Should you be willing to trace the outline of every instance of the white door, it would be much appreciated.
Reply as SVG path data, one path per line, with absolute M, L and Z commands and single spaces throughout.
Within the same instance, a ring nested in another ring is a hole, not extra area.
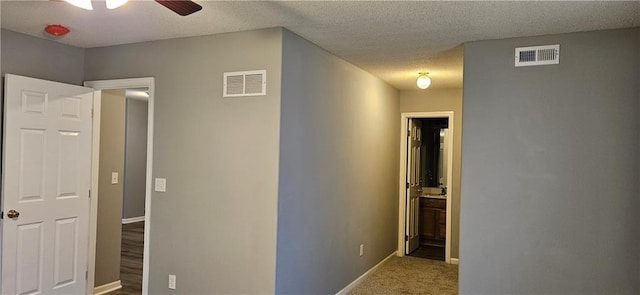
M 89 88 L 6 74 L 5 83 L 5 113 L 2 185 L 2 210 L 4 214 L 2 221 L 2 294 L 84 294 L 86 289 L 86 279 L 89 224 L 89 197 L 91 165 L 92 107 L 93 91 Z
M 419 247 L 419 231 L 418 227 L 419 221 L 419 197 L 422 192 L 422 186 L 420 176 L 421 134 L 421 121 L 412 119 L 409 119 L 408 125 L 407 148 L 408 146 L 407 157 L 407 190 L 406 227 L 406 237 L 405 254 L 409 254 Z

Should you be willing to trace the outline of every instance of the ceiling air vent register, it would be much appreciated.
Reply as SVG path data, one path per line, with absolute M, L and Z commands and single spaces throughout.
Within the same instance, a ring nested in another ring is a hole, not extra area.
M 515 67 L 526 66 L 549 65 L 554 64 L 559 64 L 559 54 L 560 44 L 554 45 L 535 46 L 527 47 L 519 47 L 515 49 Z
M 223 97 L 236 97 L 257 96 L 266 95 L 266 70 L 257 70 L 253 71 L 231 72 L 224 73 Z

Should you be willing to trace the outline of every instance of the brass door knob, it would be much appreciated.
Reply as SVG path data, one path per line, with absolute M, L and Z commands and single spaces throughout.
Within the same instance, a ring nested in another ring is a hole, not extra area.
M 18 211 L 12 209 L 7 212 L 7 217 L 12 219 L 14 218 L 18 218 L 20 214 Z

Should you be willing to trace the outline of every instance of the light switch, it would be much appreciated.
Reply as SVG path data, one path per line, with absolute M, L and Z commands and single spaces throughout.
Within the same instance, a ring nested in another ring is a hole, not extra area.
M 176 288 L 176 275 L 174 275 L 170 274 L 169 277 L 168 285 L 169 289 L 175 290 Z
M 156 178 L 155 181 L 155 191 L 158 192 L 166 192 L 166 179 L 162 178 Z
M 118 172 L 112 172 L 111 177 L 111 184 L 117 184 L 118 182 Z

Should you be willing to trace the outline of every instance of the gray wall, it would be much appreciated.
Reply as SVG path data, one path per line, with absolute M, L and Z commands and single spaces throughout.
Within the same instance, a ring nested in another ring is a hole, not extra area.
M 145 212 L 146 170 L 147 141 L 148 102 L 134 99 L 126 99 L 126 126 L 125 159 L 124 194 L 122 214 L 122 218 L 130 218 L 144 216 Z
M 123 193 L 123 187 L 125 128 L 125 90 L 102 91 L 101 104 L 100 133 L 100 147 L 98 181 L 98 201 L 95 272 L 95 287 L 120 280 L 120 261 L 122 228 L 121 224 Z M 118 172 L 118 184 L 112 184 L 111 178 L 111 172 Z
M 276 294 L 334 294 L 397 249 L 398 164 L 399 160 L 399 111 L 398 92 L 380 80 L 303 39 L 285 30 L 283 34 L 283 64 L 279 192 L 278 207 L 278 233 L 276 283 Z M 364 257 L 359 257 L 359 244 L 364 244 Z
M 400 92 L 400 112 L 425 112 L 448 111 L 454 111 L 453 160 L 452 166 L 453 170 L 452 189 L 450 191 L 452 205 L 451 246 L 451 258 L 459 258 L 459 235 L 460 201 L 460 186 L 461 180 L 460 176 L 461 166 L 462 117 L 462 89 L 429 89 L 425 90 L 406 90 Z
M 274 293 L 280 105 L 281 28 L 262 30 L 149 42 L 90 49 L 86 51 L 86 80 L 155 76 L 155 113 L 153 177 L 167 178 L 167 193 L 152 192 L 151 212 L 149 294 L 179 293 L 183 294 Z M 223 72 L 267 69 L 267 96 L 222 99 Z M 173 291 L 167 288 L 168 274 L 177 275 L 177 289 Z
M 60 82 L 81 85 L 84 80 L 84 49 L 71 46 L 2 29 L 0 32 L 1 44 L 1 67 L 2 78 L 7 73 Z
M 640 29 L 629 29 L 476 42 L 465 44 L 464 87 L 464 131 L 463 135 L 460 264 L 460 294 L 639 294 L 638 208 L 639 189 L 640 79 Z M 514 47 L 560 43 L 560 65 L 514 68 Z

